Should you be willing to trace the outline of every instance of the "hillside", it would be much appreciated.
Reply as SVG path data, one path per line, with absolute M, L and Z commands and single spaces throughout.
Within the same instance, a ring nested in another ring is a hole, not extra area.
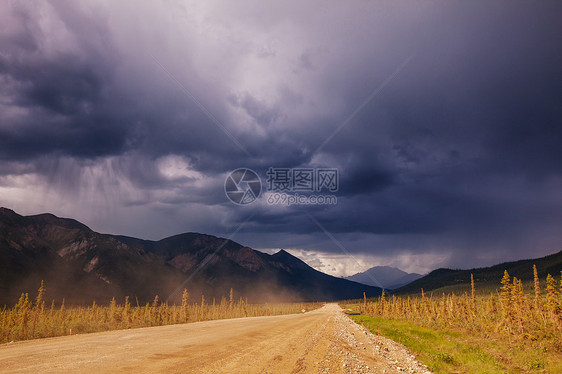
M 513 277 L 514 276 L 520 279 L 524 282 L 529 282 L 533 280 L 533 265 L 534 263 L 537 267 L 539 277 L 543 282 L 548 273 L 554 276 L 559 276 L 562 269 L 562 251 L 540 258 L 522 260 L 511 262 L 507 262 L 488 267 L 479 268 L 464 270 L 455 270 L 443 268 L 437 269 L 431 272 L 427 275 L 393 291 L 393 293 L 398 294 L 419 293 L 423 287 L 425 292 L 440 289 L 451 291 L 456 290 L 467 290 L 470 286 L 470 275 L 474 274 L 474 279 L 478 289 L 492 289 L 500 286 L 500 282 L 505 270 Z
M 89 303 L 93 300 L 104 302 L 114 296 L 120 298 L 127 296 L 142 303 L 151 300 L 156 294 L 166 300 L 175 301 L 184 287 L 188 289 L 194 300 L 204 294 L 208 298 L 219 298 L 228 294 L 232 287 L 235 291 L 235 297 L 243 297 L 253 301 L 333 300 L 362 297 L 363 293 L 374 296 L 380 294 L 381 289 L 327 275 L 312 268 L 297 258 L 282 250 L 273 255 L 263 253 L 229 240 L 199 233 L 186 233 L 154 241 L 122 236 L 97 233 L 76 220 L 61 218 L 48 214 L 22 216 L 9 209 L 0 208 L 0 304 L 14 304 L 22 291 L 34 294 L 41 280 L 47 283 L 47 298 L 65 299 L 72 303 Z
M 346 279 L 365 284 L 384 288 L 388 290 L 398 288 L 422 277 L 422 274 L 412 273 L 408 273 L 397 268 L 388 266 L 375 266 L 365 271 L 345 278 Z

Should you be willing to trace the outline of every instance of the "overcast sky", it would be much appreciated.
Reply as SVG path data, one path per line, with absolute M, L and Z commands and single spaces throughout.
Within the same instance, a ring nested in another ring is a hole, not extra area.
M 0 204 L 22 214 L 52 213 L 77 219 L 98 231 L 154 239 L 189 231 L 219 235 L 267 252 L 286 247 L 318 269 L 337 275 L 348 275 L 374 265 L 393 265 L 409 271 L 425 272 L 443 266 L 463 268 L 550 254 L 562 247 L 562 3 L 501 1 L 397 1 L 102 1 L 6 1 L 0 11 Z M 340 181 L 336 205 L 278 206 L 265 203 L 265 174 L 268 168 L 338 168 Z M 224 191 L 225 179 L 231 170 L 244 167 L 256 170 L 264 183 L 262 197 L 242 207 L 229 201 Z

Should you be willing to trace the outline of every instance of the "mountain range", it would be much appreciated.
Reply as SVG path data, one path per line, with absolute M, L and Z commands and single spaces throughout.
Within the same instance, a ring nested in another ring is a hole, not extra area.
M 243 297 L 252 302 L 314 300 L 337 300 L 363 297 L 363 291 L 368 296 L 376 296 L 382 292 L 379 288 L 324 274 L 283 250 L 271 255 L 247 247 L 230 240 L 197 233 L 186 233 L 154 241 L 124 236 L 97 233 L 74 219 L 60 218 L 50 214 L 23 216 L 7 208 L 0 208 L 0 305 L 13 304 L 23 291 L 34 295 L 42 279 L 46 283 L 48 299 L 63 299 L 74 304 L 105 302 L 113 297 L 120 298 L 127 296 L 142 303 L 151 300 L 156 295 L 171 302 L 177 301 L 184 287 L 188 289 L 192 300 L 205 296 L 208 300 L 225 296 L 233 289 L 236 298 Z
M 375 266 L 365 271 L 345 278 L 349 280 L 369 285 L 380 287 L 389 290 L 396 289 L 424 276 L 417 273 L 408 273 L 397 268 L 388 266 Z
M 562 251 L 558 252 L 544 257 L 500 263 L 494 266 L 461 270 L 442 268 L 436 269 L 425 276 L 416 280 L 393 291 L 394 294 L 411 294 L 420 293 L 422 288 L 425 292 L 434 292 L 438 294 L 442 292 L 470 292 L 471 274 L 473 275 L 476 290 L 489 292 L 497 289 L 501 286 L 500 282 L 506 270 L 511 277 L 516 277 L 526 283 L 532 283 L 534 278 L 533 271 L 533 265 L 536 265 L 538 276 L 542 284 L 549 273 L 557 279 L 560 279 L 562 268 Z

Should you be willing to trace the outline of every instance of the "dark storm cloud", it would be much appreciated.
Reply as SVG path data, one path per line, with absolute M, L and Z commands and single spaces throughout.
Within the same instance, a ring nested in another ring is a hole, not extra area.
M 562 242 L 555 229 L 562 223 L 560 185 L 562 166 L 562 26 L 558 20 L 562 8 L 555 2 L 505 2 L 300 4 L 266 5 L 249 0 L 246 8 L 211 2 L 185 7 L 180 3 L 139 5 L 102 3 L 95 8 L 57 0 L 35 8 L 14 2 L 0 13 L 7 26 L 0 37 L 0 158 L 0 184 L 13 185 L 16 177 L 35 174 L 59 191 L 86 190 L 95 202 L 98 195 L 124 209 L 145 209 L 127 226 L 116 226 L 131 234 L 156 237 L 190 229 L 223 234 L 254 213 L 244 230 L 262 247 L 268 242 L 289 243 L 293 234 L 303 238 L 302 243 L 322 242 L 324 251 L 337 251 L 305 213 L 310 213 L 332 233 L 363 237 L 346 243 L 352 251 L 378 253 L 391 248 L 415 251 L 505 252 L 507 247 L 523 253 L 535 238 L 543 251 Z M 268 167 L 338 167 L 341 179 L 337 206 L 272 207 L 265 204 L 242 207 L 231 205 L 222 193 L 225 173 L 239 167 L 251 167 L 263 177 Z M 314 152 L 373 92 L 378 92 L 319 152 Z M 406 60 L 404 66 L 380 91 L 376 91 Z M 230 139 L 236 137 L 244 151 Z

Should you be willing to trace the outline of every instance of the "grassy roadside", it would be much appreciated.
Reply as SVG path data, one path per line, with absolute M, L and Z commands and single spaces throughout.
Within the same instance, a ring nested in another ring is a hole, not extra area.
M 363 325 L 373 332 L 402 343 L 423 363 L 436 373 L 562 373 L 562 355 L 558 352 L 552 352 L 548 350 L 538 341 L 511 341 L 492 336 L 483 336 L 458 330 L 447 330 L 438 328 L 421 326 L 405 320 L 386 319 L 361 315 L 352 315 L 351 318 L 357 323 Z M 357 305 L 345 305 L 344 308 L 350 308 L 355 311 L 359 310 Z
M 0 309 L 0 344 L 6 342 L 94 332 L 155 326 L 232 318 L 263 316 L 302 313 L 302 309 L 311 310 L 321 307 L 323 303 L 288 303 L 266 304 L 250 304 L 241 298 L 236 301 L 231 290 L 229 298 L 223 297 L 218 304 L 214 299 L 211 303 L 205 301 L 204 296 L 199 304 L 190 302 L 188 292 L 184 290 L 181 305 L 170 305 L 162 302 L 157 295 L 152 304 L 133 306 L 127 296 L 122 304 L 117 303 L 114 298 L 108 306 L 97 305 L 94 301 L 90 307 L 68 307 L 64 305 L 64 300 L 60 307 L 56 307 L 53 300 L 49 308 L 43 299 L 45 290 L 43 282 L 38 291 L 37 297 L 32 301 L 27 294 L 23 294 L 17 304 L 13 307 Z

